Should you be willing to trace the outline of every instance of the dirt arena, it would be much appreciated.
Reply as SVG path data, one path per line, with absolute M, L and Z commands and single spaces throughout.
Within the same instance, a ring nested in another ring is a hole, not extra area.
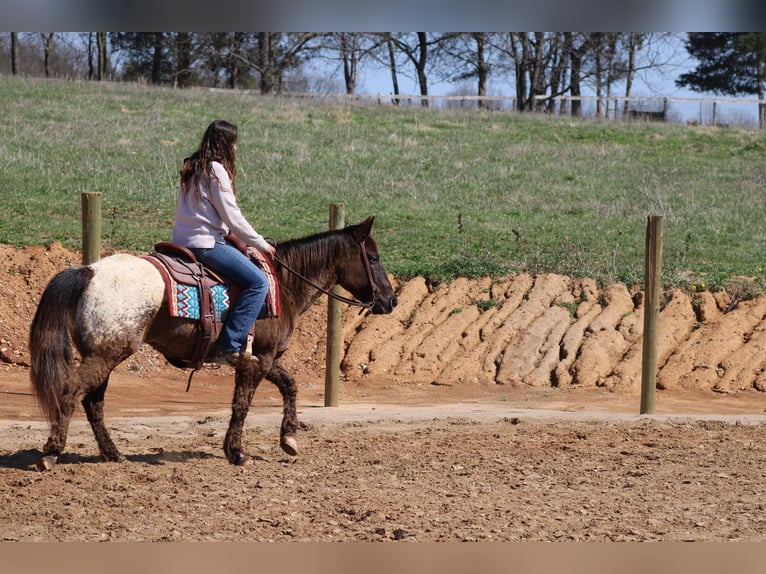
M 318 304 L 303 317 L 285 363 L 299 381 L 300 454 L 294 459 L 278 449 L 281 398 L 268 382 L 258 390 L 246 427 L 244 446 L 257 460 L 244 468 L 229 466 L 221 452 L 233 384 L 229 368 L 207 369 L 195 375 L 189 393 L 185 392 L 187 373 L 170 367 L 148 347 L 121 365 L 112 377 L 106 403 L 107 422 L 128 463 L 98 463 L 96 444 L 81 410 L 73 422 L 66 453 L 51 472 L 30 471 L 48 434 L 28 385 L 27 331 L 42 289 L 54 273 L 80 257 L 57 244 L 22 249 L 0 247 L 0 430 L 0 541 L 562 541 L 727 540 L 762 541 L 766 538 L 766 392 L 766 298 L 739 300 L 736 293 L 667 293 L 661 311 L 656 415 L 639 417 L 642 296 L 619 284 L 600 290 L 592 283 L 553 275 L 509 277 L 501 281 L 460 281 L 434 288 L 421 279 L 399 285 L 400 304 L 390 316 L 365 317 L 350 309 L 344 314 L 345 348 L 339 407 L 323 408 L 325 303 Z

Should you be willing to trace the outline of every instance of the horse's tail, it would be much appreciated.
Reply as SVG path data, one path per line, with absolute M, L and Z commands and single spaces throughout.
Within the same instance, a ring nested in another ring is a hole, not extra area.
M 89 283 L 93 273 L 89 267 L 71 267 L 57 273 L 51 280 L 44 291 L 30 327 L 29 346 L 31 360 L 30 379 L 39 404 L 49 420 L 53 420 L 59 410 L 59 404 L 65 388 L 73 362 L 72 333 L 77 305 Z

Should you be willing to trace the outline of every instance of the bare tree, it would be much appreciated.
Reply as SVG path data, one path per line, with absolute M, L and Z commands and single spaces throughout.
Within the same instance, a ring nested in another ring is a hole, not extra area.
M 258 32 L 257 37 L 257 54 L 255 70 L 260 74 L 260 88 L 262 94 L 272 94 L 281 93 L 285 87 L 284 82 L 286 72 L 299 67 L 305 57 L 319 47 L 312 45 L 312 41 L 321 35 L 317 33 L 290 33 Z
M 82 39 L 87 45 L 87 60 L 88 72 L 87 76 L 90 81 L 94 79 L 101 81 L 105 79 L 107 74 L 108 61 L 107 48 L 107 32 L 87 32 Z M 94 66 L 94 53 L 95 51 L 96 62 Z M 94 36 L 95 38 L 95 48 L 94 45 Z
M 444 38 L 451 36 L 453 34 L 433 34 L 429 36 L 426 32 L 417 32 L 415 33 L 404 33 L 391 35 L 391 40 L 395 48 L 404 55 L 409 62 L 413 65 L 421 96 L 421 106 L 429 107 L 428 90 L 428 77 L 429 67 L 438 65 L 439 49 Z
M 632 95 L 636 75 L 645 71 L 661 72 L 668 64 L 665 47 L 672 35 L 667 33 L 608 33 L 590 33 L 586 45 L 591 68 L 586 76 L 592 78 L 597 97 L 597 112 L 599 116 L 610 115 L 609 104 L 613 95 L 614 86 L 619 82 L 625 82 L 624 94 L 625 98 L 622 111 L 624 117 L 628 114 L 630 105 L 629 99 Z M 603 98 L 606 98 L 606 106 L 603 105 Z
M 50 56 L 53 45 L 54 38 L 55 36 L 55 32 L 50 32 L 46 33 L 42 32 L 40 34 L 40 38 L 43 45 L 44 61 L 44 69 L 45 77 L 48 78 L 50 77 Z
M 386 44 L 389 58 L 393 89 L 395 95 L 399 95 L 399 91 L 397 71 L 394 46 L 390 32 L 388 33 L 386 39 Z M 397 106 L 401 101 L 396 97 L 394 101 Z
M 675 33 L 661 32 L 651 32 L 649 33 L 627 33 L 624 42 L 627 47 L 628 57 L 628 64 L 625 76 L 626 82 L 625 96 L 629 98 L 632 94 L 633 85 L 636 77 L 649 72 L 663 77 L 668 71 L 675 73 L 670 63 L 673 54 L 672 44 L 677 36 Z
M 645 35 L 641 33 L 626 33 L 625 42 L 627 53 L 627 68 L 625 78 L 626 85 L 625 88 L 625 95 L 626 99 L 623 106 L 623 116 L 626 117 L 629 111 L 629 103 L 628 99 L 631 95 L 636 72 L 636 61 L 637 53 L 641 46 Z
M 108 56 L 107 53 L 107 32 L 97 32 L 98 69 L 97 78 L 100 81 L 105 80 L 110 69 Z
M 549 35 L 543 32 L 523 33 L 508 33 L 503 41 L 497 45 L 510 61 L 513 68 L 515 81 L 517 106 L 518 111 L 529 111 L 539 109 L 546 105 L 543 98 L 549 85 L 548 67 L 553 55 L 553 50 L 549 49 Z
M 616 82 L 625 79 L 629 65 L 625 62 L 625 55 L 629 53 L 630 39 L 627 34 L 612 32 L 590 33 L 589 45 L 593 60 L 593 75 L 597 100 L 597 117 L 604 117 L 609 115 L 609 104 L 612 94 L 612 88 Z
M 569 66 L 568 68 L 569 57 L 568 52 L 570 48 L 567 38 L 564 33 L 555 33 L 550 40 L 552 47 L 551 52 L 549 80 L 549 91 L 551 96 L 559 96 L 565 93 L 569 89 L 568 76 Z M 555 100 L 550 99 L 546 105 L 547 113 L 556 113 Z M 560 105 L 558 113 L 565 113 L 566 106 Z
M 607 110 L 603 103 L 603 97 L 609 99 L 614 82 L 624 78 L 628 68 L 624 58 L 626 47 L 622 33 L 545 33 L 541 32 L 525 33 L 508 33 L 503 40 L 496 44 L 505 60 L 498 68 L 513 69 L 519 111 L 534 110 L 552 113 L 556 112 L 555 97 L 569 93 L 572 97 L 569 113 L 575 116 L 582 115 L 582 104 L 581 100 L 583 85 L 591 81 L 597 96 L 597 113 L 603 116 Z M 561 106 L 558 113 L 565 113 L 565 107 Z
M 153 32 L 153 39 L 152 63 L 151 70 L 151 84 L 160 84 L 162 81 L 162 72 L 163 64 L 166 59 L 163 54 L 164 48 L 165 33 L 161 32 Z
M 18 36 L 18 32 L 11 32 L 11 59 L 12 75 L 15 76 L 18 74 L 18 61 L 19 57 Z
M 582 117 L 582 100 L 578 98 L 582 97 L 583 65 L 583 61 L 588 48 L 588 41 L 587 34 L 581 33 L 565 33 L 566 42 L 569 50 L 568 55 L 570 71 L 569 88 L 569 92 L 572 97 L 571 104 L 571 115 L 575 117 Z
M 247 56 L 248 38 L 245 32 L 235 32 L 229 36 L 229 48 L 228 53 L 224 59 L 226 63 L 226 72 L 228 76 L 228 84 L 229 88 L 234 89 L 241 87 L 241 84 L 250 72 L 250 67 Z
M 595 85 L 596 97 L 596 114 L 599 118 L 604 116 L 603 99 L 602 101 L 603 91 L 605 59 L 608 52 L 607 43 L 608 45 L 607 33 L 597 32 L 591 34 L 590 44 L 593 56 Z
M 385 43 L 385 35 L 373 33 L 347 32 L 333 32 L 320 35 L 316 38 L 317 42 L 316 46 L 317 58 L 328 63 L 335 73 L 341 72 L 346 94 L 354 94 L 357 89 L 361 70 L 368 61 L 375 61 L 379 59 L 380 53 Z
M 34 77 L 57 77 L 68 78 L 85 77 L 87 72 L 85 47 L 76 33 L 70 33 L 48 32 L 44 33 L 36 32 L 11 32 L 5 38 L 0 38 L 0 45 L 4 50 L 5 58 L 0 57 L 0 72 L 4 73 Z
M 88 72 L 88 79 L 91 80 L 95 77 L 95 74 L 93 60 L 93 33 L 88 31 L 87 36 L 87 50 Z
M 371 34 L 359 33 L 335 33 L 331 35 L 339 48 L 345 86 L 347 94 L 353 94 L 356 90 L 359 72 L 365 61 L 376 53 L 384 42 L 379 36 Z
M 187 32 L 178 32 L 175 37 L 176 59 L 176 70 L 175 74 L 176 82 L 179 88 L 184 88 L 190 85 L 192 76 L 191 59 L 191 34 Z
M 493 33 L 479 32 L 473 33 L 456 33 L 442 37 L 443 65 L 448 70 L 447 77 L 449 81 L 460 81 L 472 78 L 477 80 L 476 96 L 486 96 L 491 68 L 490 56 L 492 45 L 490 39 Z M 486 100 L 479 99 L 477 105 L 481 108 L 486 107 Z
M 272 49 L 272 33 L 268 32 L 260 32 L 258 35 L 258 69 L 260 73 L 260 88 L 261 94 L 271 94 L 275 92 L 275 68 L 274 55 Z
M 357 33 L 339 33 L 338 37 L 343 71 L 344 82 L 347 94 L 354 94 L 356 87 L 359 58 L 356 49 L 356 45 Z

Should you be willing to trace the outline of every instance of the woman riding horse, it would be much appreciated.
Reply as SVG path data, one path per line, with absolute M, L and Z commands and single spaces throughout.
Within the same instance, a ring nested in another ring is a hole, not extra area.
M 51 430 L 38 466 L 42 469 L 53 467 L 65 447 L 70 420 L 78 403 L 82 403 L 95 436 L 102 459 L 108 461 L 125 461 L 124 457 L 114 444 L 104 423 L 104 397 L 112 370 L 146 343 L 158 350 L 173 364 L 187 363 L 194 353 L 197 330 L 196 320 L 171 316 L 164 281 L 158 269 L 143 257 L 127 254 L 114 254 L 88 266 L 69 267 L 55 275 L 43 293 L 30 329 L 31 380 L 39 403 L 51 423 Z M 242 450 L 242 431 L 254 392 L 264 377 L 278 386 L 283 399 L 283 416 L 280 433 L 280 445 L 287 454 L 297 455 L 296 382 L 279 361 L 287 350 L 299 315 L 336 284 L 341 286 L 373 313 L 391 313 L 398 300 L 378 255 L 377 245 L 371 234 L 372 217 L 358 224 L 280 243 L 276 246 L 276 270 L 279 280 L 281 309 L 278 317 L 260 320 L 253 340 L 253 355 L 258 359 L 237 366 L 231 418 L 224 442 L 224 453 L 231 464 L 246 465 L 251 459 Z M 74 358 L 73 344 L 80 356 L 79 364 Z

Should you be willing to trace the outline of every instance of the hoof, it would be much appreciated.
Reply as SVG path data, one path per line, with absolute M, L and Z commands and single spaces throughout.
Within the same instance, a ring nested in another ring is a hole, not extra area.
M 35 464 L 30 466 L 30 470 L 31 469 L 37 470 L 41 472 L 53 469 L 57 462 L 57 456 L 53 455 L 47 455 L 40 458 Z
M 105 456 L 102 454 L 100 459 L 104 462 L 108 462 L 123 463 L 127 462 L 127 458 L 123 455 L 122 454 L 118 454 L 115 458 Z
M 298 449 L 297 440 L 293 434 L 282 436 L 280 440 L 280 446 L 284 452 L 291 456 L 298 456 Z
M 248 466 L 253 464 L 253 461 L 251 457 L 243 453 L 238 453 L 238 454 L 233 462 L 236 466 Z

